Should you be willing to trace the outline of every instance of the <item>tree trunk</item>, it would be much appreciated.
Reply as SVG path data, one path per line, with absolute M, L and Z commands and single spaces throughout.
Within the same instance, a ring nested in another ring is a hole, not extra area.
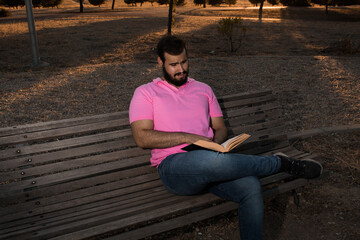
M 203 4 L 203 8 L 206 8 L 206 0 L 202 0 L 204 1 Z
M 78 1 L 80 2 L 80 13 L 83 13 L 83 0 Z
M 261 23 L 262 19 L 262 13 L 264 2 L 264 0 L 262 0 L 260 5 L 259 12 L 259 20 Z
M 168 35 L 171 35 L 172 19 L 173 5 L 173 0 L 170 0 L 169 4 L 169 8 L 168 21 Z
M 112 10 L 114 10 L 115 0 L 113 0 L 112 5 Z
M 328 1 L 326 1 L 326 14 L 328 14 Z

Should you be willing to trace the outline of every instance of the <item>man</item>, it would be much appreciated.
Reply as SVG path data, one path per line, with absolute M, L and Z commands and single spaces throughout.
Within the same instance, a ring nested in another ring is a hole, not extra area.
M 213 141 L 222 144 L 227 138 L 227 131 L 219 104 L 211 88 L 207 85 L 188 77 L 189 65 L 185 43 L 179 38 L 172 36 L 165 36 L 158 42 L 158 62 L 163 70 L 163 77 L 155 79 L 150 83 L 141 86 L 136 89 L 130 105 L 129 116 L 134 139 L 137 145 L 142 148 L 152 149 L 151 165 L 158 168 L 158 172 L 164 185 L 170 192 L 180 195 L 193 195 L 209 191 L 221 197 L 235 202 L 239 204 L 238 210 L 240 235 L 242 240 L 253 239 L 262 239 L 263 219 L 263 202 L 261 188 L 258 176 L 268 175 L 281 171 L 285 171 L 300 177 L 311 178 L 318 177 L 322 171 L 322 166 L 313 160 L 303 161 L 291 159 L 281 155 L 273 156 L 255 156 L 232 153 L 221 153 L 208 150 L 201 150 L 186 152 L 182 150 L 183 147 L 200 140 Z

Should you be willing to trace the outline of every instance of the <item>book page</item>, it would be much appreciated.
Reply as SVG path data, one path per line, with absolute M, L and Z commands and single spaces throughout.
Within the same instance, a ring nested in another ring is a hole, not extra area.
M 223 143 L 222 146 L 226 149 L 224 150 L 229 151 L 231 150 L 242 143 L 243 142 L 251 136 L 248 134 L 243 134 L 236 136 L 232 138 L 231 138 Z
M 215 151 L 221 152 L 225 152 L 225 148 L 224 148 L 220 145 L 214 142 L 207 141 L 201 140 L 199 140 L 194 143 L 194 144 L 205 148 L 211 149 Z

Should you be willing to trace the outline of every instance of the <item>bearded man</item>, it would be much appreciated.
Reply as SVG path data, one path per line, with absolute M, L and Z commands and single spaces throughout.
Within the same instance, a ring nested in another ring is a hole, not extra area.
M 200 150 L 185 152 L 182 148 L 199 140 L 212 141 L 222 144 L 227 138 L 227 131 L 220 106 L 210 86 L 189 77 L 189 64 L 187 50 L 184 41 L 174 36 L 166 36 L 161 38 L 157 46 L 158 62 L 163 70 L 163 76 L 137 88 L 130 103 L 129 115 L 133 136 L 136 143 L 141 148 L 152 149 L 150 162 L 153 167 L 157 167 L 159 175 L 164 185 L 169 192 L 179 195 L 192 195 L 204 193 L 209 191 L 218 196 L 238 203 L 238 212 L 240 236 L 242 240 L 254 239 L 258 240 L 262 239 L 263 223 L 263 203 L 261 186 L 258 177 L 284 171 L 296 176 L 310 179 L 317 177 L 322 173 L 322 165 L 314 160 L 296 160 L 283 155 L 265 156 L 257 156 L 234 153 L 221 153 L 209 150 Z

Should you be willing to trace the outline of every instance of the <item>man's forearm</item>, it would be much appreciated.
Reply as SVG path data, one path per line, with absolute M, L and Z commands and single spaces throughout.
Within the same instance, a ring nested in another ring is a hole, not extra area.
M 222 129 L 214 130 L 214 136 L 213 141 L 220 144 L 226 141 L 228 136 L 227 132 L 227 128 L 220 128 Z
M 194 143 L 198 140 L 205 140 L 209 141 L 209 139 L 205 137 L 193 134 L 186 133 L 180 132 L 165 132 L 153 130 L 143 130 L 139 133 L 134 133 L 134 135 L 137 134 L 136 141 L 137 145 L 142 148 L 154 149 L 155 148 L 161 149 L 162 148 L 168 148 L 187 143 L 188 144 Z

